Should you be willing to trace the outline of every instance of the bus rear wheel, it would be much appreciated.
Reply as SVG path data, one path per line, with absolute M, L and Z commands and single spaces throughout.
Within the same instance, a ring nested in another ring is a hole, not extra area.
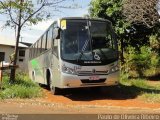
M 32 81 L 36 82 L 35 81 L 35 73 L 36 72 L 32 71 Z

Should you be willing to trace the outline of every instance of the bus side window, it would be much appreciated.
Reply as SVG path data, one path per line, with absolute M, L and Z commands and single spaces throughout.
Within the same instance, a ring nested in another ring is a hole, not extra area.
M 42 51 L 43 53 L 46 49 L 46 34 L 44 34 L 42 38 Z
M 32 58 L 36 57 L 35 56 L 34 52 L 35 54 L 35 45 L 34 43 L 32 50 Z
M 54 39 L 53 44 L 53 53 L 57 58 L 58 56 L 58 40 L 56 39 Z
M 38 50 L 40 55 L 42 52 L 42 39 L 40 37 L 39 41 Z
M 35 48 L 36 46 L 35 53 L 35 57 L 39 56 L 38 55 L 38 42 L 37 40 L 36 44 Z
M 47 49 L 50 49 L 52 44 L 52 27 L 51 27 L 48 32 L 47 37 Z
M 32 53 L 33 45 L 32 45 L 29 50 L 29 59 L 32 59 Z
M 34 43 L 31 50 L 31 58 L 35 57 L 34 56 Z
M 41 43 L 41 39 L 40 38 L 37 42 L 37 56 L 41 55 L 40 54 L 40 49 L 41 45 L 40 47 Z

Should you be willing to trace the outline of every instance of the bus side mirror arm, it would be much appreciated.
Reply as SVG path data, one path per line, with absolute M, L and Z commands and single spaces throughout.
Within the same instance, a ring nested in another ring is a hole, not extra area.
M 60 37 L 60 30 L 62 29 L 58 28 L 55 28 L 55 34 L 56 32 L 55 39 L 59 39 Z

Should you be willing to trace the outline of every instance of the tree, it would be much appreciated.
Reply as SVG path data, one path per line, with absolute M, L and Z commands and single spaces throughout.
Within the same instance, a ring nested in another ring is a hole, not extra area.
M 137 76 L 142 77 L 151 76 L 155 76 L 159 74 L 160 62 L 160 36 L 160 32 L 159 30 L 160 28 L 158 12 L 157 13 L 158 8 L 159 7 L 155 5 L 158 3 L 158 0 L 124 0 L 123 5 L 123 10 L 122 12 L 125 17 L 126 21 L 130 23 L 132 28 L 134 28 L 135 29 L 130 29 L 130 40 L 129 42 L 131 47 L 128 49 L 128 53 L 126 57 L 128 59 L 129 59 L 127 63 L 130 70 L 128 71 L 129 75 L 133 77 Z
M 138 71 L 143 69 L 148 70 L 152 71 L 151 67 L 155 69 L 160 67 L 160 63 L 158 63 L 160 53 L 159 44 L 160 42 L 158 41 L 160 37 L 160 25 L 158 22 L 158 13 L 156 9 L 156 5 L 157 1 L 155 0 L 92 0 L 90 6 L 90 15 L 93 17 L 99 17 L 103 18 L 108 19 L 112 22 L 115 30 L 117 34 L 120 41 L 119 47 L 121 52 L 120 56 L 121 60 L 121 70 L 126 73 L 128 74 L 129 68 L 133 73 L 134 66 L 137 66 L 136 72 L 139 72 L 141 77 L 143 71 Z M 135 58 L 137 58 L 141 62 L 143 67 L 142 67 L 138 64 L 137 63 Z M 146 65 L 150 67 L 149 68 L 145 67 Z M 148 64 L 149 61 L 152 64 Z M 144 59 L 140 58 L 143 56 Z
M 123 0 L 92 0 L 90 4 L 90 16 L 93 17 L 98 17 L 110 20 L 111 21 L 120 41 L 119 40 L 120 46 L 120 50 L 121 52 L 120 57 L 122 62 L 124 62 L 123 54 L 124 50 L 124 41 L 127 36 L 126 29 L 129 25 L 129 24 L 124 21 L 122 13 L 122 6 Z
M 159 0 L 124 0 L 123 5 L 123 10 L 122 12 L 125 17 L 126 21 L 127 22 L 128 22 L 133 26 L 135 27 L 136 31 L 134 35 L 135 36 L 131 35 L 129 36 L 133 38 L 132 39 L 137 39 L 137 36 L 140 36 L 139 43 L 141 42 L 143 44 L 139 45 L 142 46 L 144 44 L 149 45 L 150 43 L 149 38 L 151 37 L 149 36 L 155 35 L 157 40 L 159 40 L 160 36 L 160 30 L 159 32 L 160 26 L 159 18 L 160 16 L 158 14 L 160 2 Z M 138 30 L 139 28 L 139 32 Z M 143 30 L 143 34 L 142 32 Z
M 159 19 L 158 13 L 156 9 L 156 5 L 158 1 L 156 0 L 124 0 L 123 9 L 123 15 L 126 16 L 126 20 L 131 23 L 142 24 L 148 27 L 148 28 L 152 28 L 153 27 L 158 23 L 158 19 Z
M 47 11 L 46 7 L 47 8 L 48 7 L 52 8 L 52 12 L 55 11 L 59 11 L 59 8 L 72 8 L 69 6 L 64 6 L 58 5 L 61 3 L 65 1 L 66 0 L 49 0 L 51 1 L 43 0 L 39 0 L 35 1 L 29 0 L 0 0 L 0 13 L 6 15 L 8 18 L 5 25 L 6 26 L 14 27 L 15 28 L 17 32 L 16 37 L 15 54 L 15 58 L 13 62 L 14 67 L 15 66 L 16 65 L 18 50 L 18 46 L 21 33 L 22 28 L 25 26 L 35 24 L 42 20 L 50 17 L 51 16 L 51 12 Z M 15 79 L 15 72 L 16 72 L 15 68 L 14 68 L 12 69 L 11 70 L 10 79 L 10 83 L 13 83 Z
M 158 13 L 156 10 L 156 0 L 109 0 L 92 0 L 90 6 L 90 15 L 93 17 L 99 17 L 111 20 L 120 41 L 121 55 L 121 61 L 124 62 L 123 59 L 123 53 L 125 48 L 129 45 L 130 45 L 137 48 L 138 50 L 142 45 L 147 44 L 149 44 L 149 36 L 152 34 L 157 32 L 158 22 Z

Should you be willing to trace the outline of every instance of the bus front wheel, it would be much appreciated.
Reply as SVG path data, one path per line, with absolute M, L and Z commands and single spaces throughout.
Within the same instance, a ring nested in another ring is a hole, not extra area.
M 58 95 L 59 91 L 60 90 L 56 87 L 52 85 L 51 75 L 49 70 L 47 70 L 47 75 L 46 73 L 47 77 L 46 75 L 47 81 L 47 83 L 48 87 L 52 93 L 54 95 Z
M 58 95 L 59 91 L 59 89 L 58 88 L 51 85 L 50 87 L 50 91 L 51 91 L 53 95 Z

